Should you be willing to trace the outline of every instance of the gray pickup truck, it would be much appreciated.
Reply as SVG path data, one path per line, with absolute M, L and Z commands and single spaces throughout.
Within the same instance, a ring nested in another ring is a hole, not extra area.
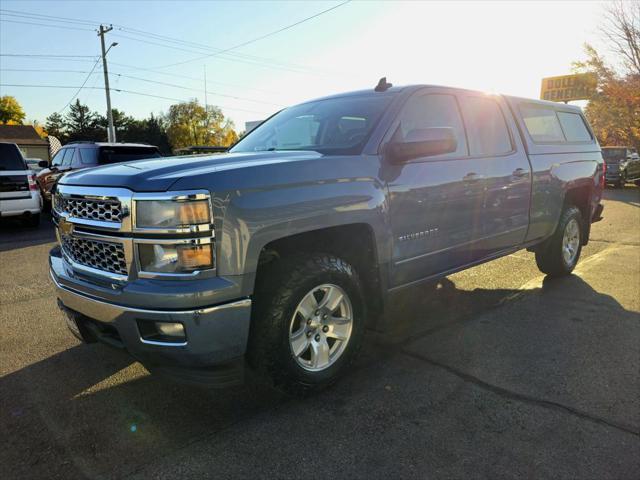
M 50 253 L 50 273 L 70 329 L 85 342 L 102 341 L 125 350 L 150 370 L 179 380 L 217 386 L 241 382 L 245 364 L 270 378 L 282 389 L 297 392 L 323 388 L 349 369 L 361 346 L 365 327 L 382 328 L 390 322 L 383 312 L 403 288 L 450 274 L 525 248 L 534 252 L 540 271 L 552 276 L 570 275 L 589 239 L 591 223 L 601 219 L 604 172 L 600 147 L 578 107 L 436 86 L 394 87 L 382 80 L 375 89 L 327 97 L 287 108 L 272 116 L 222 155 L 143 160 L 80 171 L 62 177 L 54 197 L 53 212 L 59 243 Z

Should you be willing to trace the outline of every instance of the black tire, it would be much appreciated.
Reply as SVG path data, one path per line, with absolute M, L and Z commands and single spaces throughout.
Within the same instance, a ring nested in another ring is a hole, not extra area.
M 617 183 L 617 188 L 624 189 L 626 182 L 625 178 L 621 175 L 620 179 Z
M 37 214 L 33 214 L 28 216 L 25 220 L 25 224 L 30 227 L 36 228 L 39 226 L 40 222 L 41 215 L 39 213 Z
M 635 180 L 634 183 L 635 185 L 640 187 L 640 180 Z
M 252 321 L 248 353 L 249 364 L 256 370 L 268 375 L 276 387 L 286 392 L 299 395 L 324 388 L 333 383 L 348 370 L 357 356 L 364 337 L 366 312 L 360 280 L 352 266 L 344 260 L 331 254 L 318 253 L 296 255 L 278 262 L 259 278 L 254 297 Z M 307 371 L 298 363 L 289 343 L 290 326 L 298 305 L 305 296 L 316 287 L 325 284 L 338 285 L 348 296 L 353 310 L 351 334 L 342 353 L 331 365 L 320 371 Z
M 540 271 L 552 277 L 557 277 L 569 275 L 574 269 L 580 257 L 584 232 L 583 223 L 583 219 L 581 211 L 576 206 L 567 206 L 563 211 L 558 222 L 556 229 L 552 237 L 545 241 L 535 252 L 536 263 Z M 577 221 L 578 228 L 578 243 L 577 250 L 571 261 L 567 262 L 563 253 L 563 240 L 567 227 L 573 220 Z

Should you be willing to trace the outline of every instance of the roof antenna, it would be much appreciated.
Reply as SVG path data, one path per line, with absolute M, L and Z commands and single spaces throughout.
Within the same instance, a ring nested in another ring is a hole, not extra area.
M 387 82 L 386 77 L 382 77 L 375 88 L 374 91 L 379 92 L 384 92 L 388 89 L 393 86 L 392 84 Z

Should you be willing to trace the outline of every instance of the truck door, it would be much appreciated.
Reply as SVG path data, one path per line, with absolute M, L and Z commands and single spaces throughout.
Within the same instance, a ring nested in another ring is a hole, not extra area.
M 385 160 L 381 177 L 386 180 L 389 192 L 389 215 L 392 234 L 392 250 L 391 283 L 396 286 L 412 282 L 471 262 L 474 258 L 473 244 L 482 234 L 483 172 L 484 159 L 473 159 L 469 157 L 463 122 L 455 95 L 449 89 L 435 88 L 425 88 L 415 93 L 409 98 L 390 128 L 394 138 L 406 139 L 412 136 L 412 131 L 437 127 L 448 127 L 453 129 L 457 143 L 457 151 L 447 154 L 414 159 L 395 165 Z
M 481 257 L 518 245 L 524 242 L 529 222 L 529 214 L 532 176 L 529 161 L 517 131 L 517 127 L 505 101 L 499 96 L 468 92 L 459 92 L 458 96 L 465 125 L 471 158 L 480 163 L 476 169 L 483 174 L 484 191 L 481 221 L 482 230 L 481 237 L 475 245 L 476 254 Z

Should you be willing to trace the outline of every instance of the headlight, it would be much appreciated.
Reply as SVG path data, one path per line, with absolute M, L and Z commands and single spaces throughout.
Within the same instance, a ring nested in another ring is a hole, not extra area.
M 181 244 L 163 244 L 141 243 L 137 245 L 140 265 L 140 269 L 145 272 L 168 273 L 189 273 L 199 270 L 213 269 L 214 264 L 214 255 L 213 244 L 210 243 L 201 245 Z
M 211 214 L 208 200 L 181 201 L 163 200 L 140 200 L 136 202 L 136 227 L 143 228 L 176 228 L 194 225 L 207 224 L 211 224 Z

